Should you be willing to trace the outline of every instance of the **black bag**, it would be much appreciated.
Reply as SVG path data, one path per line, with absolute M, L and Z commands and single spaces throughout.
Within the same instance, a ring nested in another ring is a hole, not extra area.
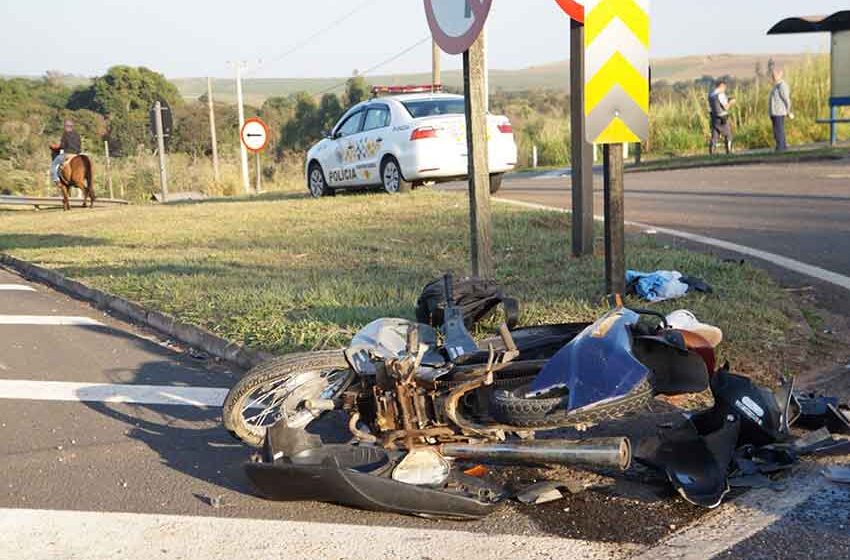
M 505 296 L 501 289 L 496 282 L 475 277 L 453 278 L 452 287 L 454 304 L 462 309 L 465 326 L 470 329 L 477 323 L 491 315 L 501 303 L 504 310 L 508 327 L 513 329 L 518 322 L 519 306 L 517 300 Z M 446 301 L 444 278 L 440 278 L 429 283 L 424 289 L 417 301 L 416 312 L 417 321 L 426 324 L 436 327 L 442 327 L 444 322 L 444 312 Z

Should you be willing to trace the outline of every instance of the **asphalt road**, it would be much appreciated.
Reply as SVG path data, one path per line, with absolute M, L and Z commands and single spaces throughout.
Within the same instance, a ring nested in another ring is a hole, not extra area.
M 626 175 L 626 219 L 712 237 L 777 254 L 850 277 L 850 159 L 829 162 L 757 165 L 654 172 L 630 173 Z M 538 176 L 516 175 L 505 180 L 498 197 L 565 208 L 571 205 L 570 178 L 553 172 Z M 595 177 L 595 214 L 603 215 L 602 177 Z M 449 189 L 463 189 L 465 185 L 451 184 Z

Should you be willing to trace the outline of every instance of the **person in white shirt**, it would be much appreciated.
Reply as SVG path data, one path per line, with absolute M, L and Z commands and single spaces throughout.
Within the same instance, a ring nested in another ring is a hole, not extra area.
M 777 152 L 783 152 L 787 150 L 787 144 L 785 130 L 785 118 L 795 119 L 792 110 L 790 88 L 783 78 L 783 72 L 780 70 L 775 70 L 773 74 L 774 87 L 771 90 L 769 102 L 769 111 L 772 123 Z

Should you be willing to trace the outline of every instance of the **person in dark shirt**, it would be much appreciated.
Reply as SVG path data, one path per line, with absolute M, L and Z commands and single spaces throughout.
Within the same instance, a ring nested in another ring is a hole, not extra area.
M 59 144 L 51 145 L 51 149 L 59 152 L 54 159 L 51 166 L 51 179 L 58 186 L 60 182 L 59 171 L 65 160 L 65 155 L 68 154 L 76 155 L 81 153 L 81 137 L 74 130 L 74 123 L 70 120 L 65 120 L 64 125 L 64 131 Z

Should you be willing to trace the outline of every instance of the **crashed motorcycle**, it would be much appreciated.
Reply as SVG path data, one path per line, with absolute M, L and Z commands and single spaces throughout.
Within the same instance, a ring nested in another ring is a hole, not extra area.
M 230 391 L 224 405 L 224 424 L 234 435 L 250 445 L 263 447 L 263 461 L 246 465 L 249 478 L 266 497 L 283 500 L 310 499 L 433 517 L 476 518 L 487 514 L 502 497 L 501 491 L 458 467 L 466 462 L 581 465 L 624 470 L 631 464 L 632 448 L 627 437 L 577 440 L 535 439 L 535 433 L 562 428 L 584 427 L 646 411 L 654 396 L 701 392 L 709 387 L 709 373 L 715 370 L 713 346 L 698 334 L 670 328 L 662 314 L 625 308 L 620 303 L 593 324 L 579 323 L 510 329 L 503 323 L 497 336 L 477 344 L 465 326 L 461 310 L 452 304 L 452 280 L 445 278 L 446 303 L 442 328 L 400 319 L 379 319 L 359 331 L 346 350 L 295 355 L 268 362 L 249 373 Z M 310 427 L 328 414 L 345 413 L 349 442 L 329 445 L 310 432 Z

